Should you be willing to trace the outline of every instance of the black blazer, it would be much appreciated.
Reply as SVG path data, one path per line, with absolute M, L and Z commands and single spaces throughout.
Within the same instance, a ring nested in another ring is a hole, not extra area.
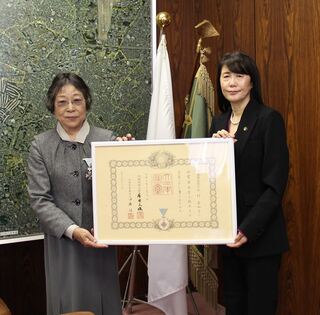
M 248 237 L 248 242 L 237 249 L 231 249 L 224 246 L 223 250 L 225 253 L 233 251 L 239 255 L 247 257 L 257 257 L 278 254 L 288 250 L 288 241 L 282 209 L 282 197 L 287 184 L 289 161 L 284 122 L 281 116 L 277 111 L 252 100 L 245 108 L 235 136 L 235 163 L 237 206 L 237 215 L 238 229 Z M 231 114 L 231 110 L 217 117 L 214 117 L 210 131 L 210 136 L 219 130 L 224 129 L 228 130 L 228 122 Z

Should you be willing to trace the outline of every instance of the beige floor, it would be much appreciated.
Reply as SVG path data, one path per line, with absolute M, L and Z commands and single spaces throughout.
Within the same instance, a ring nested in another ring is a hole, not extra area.
M 223 307 L 219 305 L 217 310 L 213 310 L 212 308 L 207 305 L 205 301 L 201 295 L 197 293 L 193 293 L 193 296 L 198 310 L 198 314 L 197 313 L 193 306 L 192 300 L 190 296 L 188 296 L 188 315 L 226 315 Z M 132 307 L 132 312 L 129 314 L 136 315 L 163 315 L 165 314 L 161 311 L 147 304 L 137 304 Z M 128 313 L 124 313 L 124 315 L 128 315 Z

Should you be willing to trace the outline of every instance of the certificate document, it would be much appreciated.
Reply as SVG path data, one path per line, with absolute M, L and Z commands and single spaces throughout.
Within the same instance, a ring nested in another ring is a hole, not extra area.
M 109 244 L 145 244 L 220 244 L 232 242 L 236 235 L 236 208 L 234 162 L 234 147 L 232 139 L 215 139 L 181 139 L 173 140 L 109 142 L 92 142 L 92 169 L 93 191 L 94 225 L 95 236 L 99 242 Z

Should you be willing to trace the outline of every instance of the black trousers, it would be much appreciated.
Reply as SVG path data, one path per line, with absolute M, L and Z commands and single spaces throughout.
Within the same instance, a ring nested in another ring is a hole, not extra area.
M 233 254 L 222 256 L 223 270 L 223 290 L 224 304 L 226 308 L 226 315 L 274 315 L 276 312 L 278 296 L 278 276 L 281 259 L 281 255 L 277 255 L 257 258 L 248 258 L 240 257 Z

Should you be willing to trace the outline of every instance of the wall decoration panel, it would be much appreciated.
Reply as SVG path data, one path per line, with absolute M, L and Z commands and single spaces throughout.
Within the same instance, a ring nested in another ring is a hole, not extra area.
M 53 0 L 49 1 L 37 0 L 28 1 L 22 0 L 0 0 L 0 179 L 0 240 L 39 233 L 38 221 L 29 206 L 26 185 L 25 166 L 30 143 L 34 135 L 54 126 L 55 121 L 49 112 L 44 108 L 44 95 L 54 75 L 63 71 L 72 71 L 81 75 L 92 89 L 94 99 L 93 108 L 88 117 L 89 121 L 95 125 L 113 130 L 119 134 L 130 132 L 140 139 L 145 139 L 151 90 L 151 0 Z

